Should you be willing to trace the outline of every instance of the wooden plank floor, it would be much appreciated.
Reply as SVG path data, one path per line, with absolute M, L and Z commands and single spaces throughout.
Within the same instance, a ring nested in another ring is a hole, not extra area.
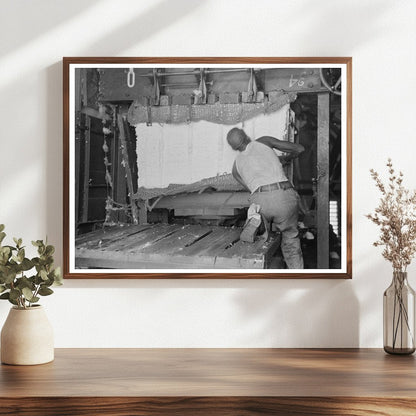
M 216 226 L 165 224 L 148 224 L 144 225 L 130 225 L 109 227 L 83 235 L 76 239 L 76 268 L 162 269 L 266 269 L 270 258 L 276 251 L 280 243 L 280 235 L 276 234 L 266 242 L 259 240 L 253 243 L 242 242 L 238 239 L 242 228 Z

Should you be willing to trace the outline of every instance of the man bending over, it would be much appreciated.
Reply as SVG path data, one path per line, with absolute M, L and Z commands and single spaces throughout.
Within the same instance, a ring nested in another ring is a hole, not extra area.
M 281 249 L 288 268 L 293 269 L 303 269 L 303 259 L 298 231 L 298 209 L 299 197 L 293 186 L 288 180 L 284 172 L 281 160 L 287 161 L 299 156 L 304 150 L 302 145 L 281 140 L 268 136 L 261 137 L 254 141 L 249 138 L 243 129 L 233 128 L 227 133 L 227 140 L 232 149 L 238 152 L 233 166 L 232 173 L 236 180 L 241 184 L 251 193 L 249 201 L 260 206 L 260 212 L 269 222 L 274 223 L 281 232 L 282 236 Z M 286 153 L 279 158 L 273 149 Z

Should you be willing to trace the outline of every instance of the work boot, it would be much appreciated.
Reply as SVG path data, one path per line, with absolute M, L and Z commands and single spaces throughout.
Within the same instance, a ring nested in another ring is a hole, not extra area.
M 261 216 L 257 214 L 248 219 L 240 235 L 240 240 L 243 241 L 253 243 L 255 239 L 256 235 L 261 224 Z

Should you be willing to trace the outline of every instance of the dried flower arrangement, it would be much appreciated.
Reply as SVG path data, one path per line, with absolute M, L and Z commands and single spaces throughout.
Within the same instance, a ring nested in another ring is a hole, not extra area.
M 403 172 L 397 173 L 394 169 L 391 159 L 389 157 L 387 164 L 389 175 L 388 183 L 384 185 L 375 169 L 370 169 L 371 175 L 382 195 L 380 202 L 373 214 L 368 214 L 366 217 L 380 227 L 380 235 L 378 240 L 372 244 L 375 246 L 385 246 L 382 254 L 385 259 L 392 263 L 394 272 L 405 272 L 408 266 L 411 262 L 416 252 L 416 191 L 411 191 L 403 186 Z
M 382 195 L 378 206 L 372 214 L 366 215 L 370 220 L 380 227 L 380 236 L 373 246 L 385 246 L 381 255 L 393 265 L 393 279 L 391 284 L 383 294 L 384 350 L 392 354 L 412 354 L 416 348 L 414 333 L 415 333 L 415 307 L 414 303 L 415 293 L 407 282 L 407 268 L 411 262 L 416 252 L 416 191 L 411 191 L 403 186 L 403 173 L 395 171 L 391 159 L 388 159 L 387 166 L 389 174 L 388 183 L 384 184 L 375 170 L 371 169 L 371 176 Z

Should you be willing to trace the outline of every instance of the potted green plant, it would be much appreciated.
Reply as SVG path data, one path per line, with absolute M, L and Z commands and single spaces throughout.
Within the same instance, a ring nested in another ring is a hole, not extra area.
M 10 310 L 1 332 L 1 361 L 6 364 L 23 365 L 41 364 L 52 361 L 54 357 L 53 331 L 42 306 L 37 304 L 41 296 L 47 296 L 53 293 L 51 286 L 62 284 L 61 272 L 59 267 L 54 268 L 54 246 L 48 244 L 42 240 L 32 241 L 33 246 L 37 247 L 38 256 L 31 258 L 26 257 L 26 252 L 21 238 L 14 238 L 14 245 L 2 245 L 6 235 L 4 231 L 5 226 L 0 223 L 0 299 L 8 300 L 13 306 Z

